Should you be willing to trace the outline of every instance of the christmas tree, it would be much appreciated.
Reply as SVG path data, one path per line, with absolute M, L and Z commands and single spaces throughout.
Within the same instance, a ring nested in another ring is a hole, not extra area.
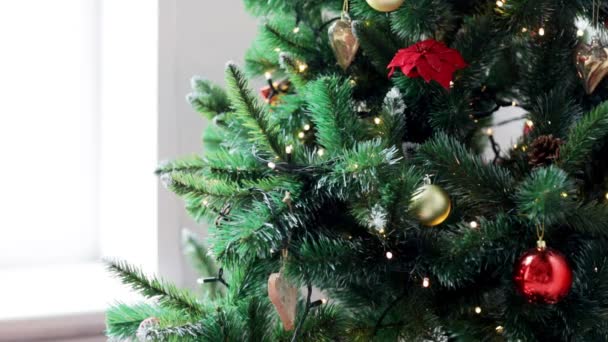
M 204 277 L 202 298 L 144 273 L 123 261 L 110 261 L 109 269 L 153 301 L 135 305 L 117 304 L 107 312 L 109 338 L 179 341 L 608 341 L 608 114 L 607 51 L 602 40 L 607 7 L 602 2 L 574 0 L 244 0 L 250 13 L 263 18 L 258 37 L 247 54 L 245 66 L 227 63 L 225 90 L 201 78 L 193 78 L 189 102 L 213 124 L 204 134 L 204 154 L 161 164 L 157 172 L 170 190 L 181 196 L 194 219 L 210 222 L 210 237 L 204 244 L 188 235 L 187 246 Z M 498 146 L 490 124 L 495 113 L 507 105 L 525 109 L 525 131 L 514 146 Z M 269 85 L 259 93 L 250 89 L 249 80 L 266 76 Z M 495 158 L 481 158 L 483 146 L 491 146 Z M 318 291 L 323 299 L 313 301 L 311 293 Z

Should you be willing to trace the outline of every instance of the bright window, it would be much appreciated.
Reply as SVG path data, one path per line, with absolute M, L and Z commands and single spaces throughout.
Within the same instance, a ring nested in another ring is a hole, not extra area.
M 0 193 L 0 268 L 28 267 L 98 259 L 100 255 L 99 240 L 98 209 L 99 180 L 98 165 L 100 151 L 99 70 L 100 61 L 99 14 L 97 0 L 74 0 L 68 1 L 25 0 L 0 2 L 0 41 L 2 45 L 0 56 L 0 145 L 2 187 Z
M 20 0 L 0 2 L 0 181 L 0 304 L 0 338 L 10 335 L 16 319 L 26 325 L 30 322 L 69 315 L 64 323 L 75 331 L 80 329 L 77 323 L 88 324 L 86 313 L 96 313 L 95 332 L 103 331 L 103 310 L 115 300 L 130 300 L 134 298 L 119 281 L 111 278 L 101 263 L 102 257 L 114 257 L 127 260 L 151 272 L 158 271 L 158 181 L 153 173 L 158 161 L 158 76 L 158 3 L 150 0 Z M 41 333 L 49 339 L 48 332 L 29 329 L 27 334 Z M 165 212 L 163 217 L 174 217 L 174 213 Z

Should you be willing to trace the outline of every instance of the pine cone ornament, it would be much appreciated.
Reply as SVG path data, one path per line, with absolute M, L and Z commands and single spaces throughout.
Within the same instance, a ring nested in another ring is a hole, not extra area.
M 560 138 L 556 138 L 551 135 L 543 135 L 538 137 L 531 143 L 528 155 L 529 160 L 529 164 L 535 167 L 539 167 L 546 166 L 552 164 L 555 160 L 559 158 L 560 147 L 564 143 Z

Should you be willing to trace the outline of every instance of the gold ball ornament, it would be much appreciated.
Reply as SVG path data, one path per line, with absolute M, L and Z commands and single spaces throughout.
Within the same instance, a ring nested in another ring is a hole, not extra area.
M 404 2 L 404 0 L 366 0 L 369 6 L 378 11 L 383 12 L 391 12 L 397 10 Z
M 452 207 L 450 196 L 440 187 L 432 184 L 425 184 L 416 191 L 412 197 L 410 204 L 410 211 L 414 213 L 423 225 L 430 227 L 436 226 L 444 222 L 449 217 Z

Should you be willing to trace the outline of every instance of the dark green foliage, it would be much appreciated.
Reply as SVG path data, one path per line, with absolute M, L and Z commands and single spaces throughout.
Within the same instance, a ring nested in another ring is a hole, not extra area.
M 483 203 L 499 206 L 511 203 L 510 196 L 513 190 L 514 182 L 508 170 L 498 166 L 485 164 L 480 157 L 473 155 L 464 145 L 444 134 L 438 134 L 435 138 L 430 140 L 419 149 L 419 161 L 430 171 L 439 176 L 452 196 L 463 204 L 478 206 Z M 488 206 L 489 213 L 496 211 L 496 207 Z
M 381 27 L 382 23 L 376 23 L 372 24 L 368 21 L 353 21 L 353 31 L 360 43 L 364 54 L 368 57 L 378 73 L 383 75 L 387 73 L 387 66 L 394 56 L 396 51 L 401 47 L 391 35 L 387 36 L 388 26 Z
M 392 30 L 403 39 L 407 41 L 416 41 L 422 36 L 431 37 L 451 31 L 454 27 L 454 22 L 453 9 L 448 2 L 440 0 L 412 0 L 404 2 L 401 7 L 391 15 L 390 19 Z
M 500 8 L 495 1 L 465 0 L 406 0 L 399 9 L 389 14 L 375 11 L 363 0 L 349 0 L 353 31 L 362 46 L 348 70 L 338 68 L 326 30 L 341 17 L 342 0 L 243 0 L 253 15 L 264 17 L 257 37 L 246 56 L 246 76 L 258 77 L 271 71 L 274 81 L 289 81 L 291 87 L 266 103 L 250 90 L 245 74 L 233 64 L 226 66 L 226 91 L 200 78 L 194 78 L 188 100 L 197 112 L 211 120 L 203 138 L 205 153 L 160 164 L 157 172 L 169 189 L 184 199 L 187 211 L 198 221 L 209 223 L 205 244 L 188 234 L 184 238 L 186 251 L 203 277 L 221 277 L 223 281 L 201 284 L 200 298 L 121 262 L 110 262 L 108 269 L 151 300 L 154 304 L 115 305 L 107 312 L 108 337 L 132 340 L 142 320 L 157 317 L 159 323 L 147 332 L 147 339 L 161 341 L 292 341 L 295 333 L 285 331 L 266 293 L 269 274 L 280 272 L 297 287 L 316 287 L 330 302 L 309 308 L 301 292 L 297 309 L 298 341 L 608 341 L 608 170 L 608 88 L 605 80 L 593 94 L 586 95 L 575 68 L 574 51 L 579 41 L 574 23 L 579 19 L 592 17 L 590 0 L 506 0 Z M 575 274 L 571 293 L 557 305 L 530 303 L 513 287 L 513 266 L 522 253 L 535 245 L 542 226 L 548 246 L 564 254 Z M 397 72 L 389 80 L 386 67 L 398 50 L 431 37 L 460 52 L 469 66 L 455 73 L 451 89 Z M 496 110 L 513 103 L 525 109 L 535 128 L 525 136 L 512 138 L 519 148 L 492 161 L 480 155 L 489 138 L 481 132 L 492 125 Z M 448 192 L 453 206 L 448 220 L 436 227 L 423 227 L 410 207 L 412 195 L 420 186 L 425 175 Z M 550 134 L 565 141 L 553 166 L 530 166 L 530 143 L 539 136 Z M 601 22 L 608 16 L 608 6 L 600 12 Z
M 566 137 L 571 126 L 581 116 L 582 112 L 580 106 L 569 95 L 569 90 L 562 87 L 558 87 L 545 94 L 541 95 L 536 101 L 531 109 L 530 118 L 535 124 L 533 134 L 534 136 L 551 135 L 562 139 Z
M 553 166 L 546 168 L 542 168 L 534 171 L 520 186 L 516 196 L 518 204 L 518 209 L 521 214 L 524 215 L 533 222 L 540 224 L 552 224 L 561 222 L 564 218 L 564 214 L 568 212 L 572 204 L 569 195 L 575 193 L 575 188 L 573 183 L 569 180 L 567 175 L 564 171 Z
M 455 90 L 447 93 L 442 90 L 436 94 L 430 109 L 429 120 L 431 127 L 438 131 L 442 131 L 458 138 L 464 138 L 470 129 L 472 111 L 468 97 L 459 90 Z

